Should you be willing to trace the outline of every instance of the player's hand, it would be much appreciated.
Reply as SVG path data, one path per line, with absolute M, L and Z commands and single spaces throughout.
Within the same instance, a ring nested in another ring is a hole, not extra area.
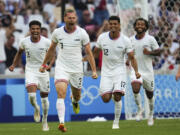
M 42 73 L 44 73 L 46 70 L 47 66 L 45 65 L 41 65 L 40 69 L 38 70 Z
M 97 79 L 98 77 L 97 72 L 92 72 L 92 77 L 93 79 Z
M 45 68 L 47 71 L 51 71 L 50 70 L 52 66 L 50 65 L 49 65 Z
M 177 81 L 178 81 L 180 77 L 180 73 L 177 73 L 175 78 L 176 80 Z
M 136 72 L 135 74 L 137 79 L 139 79 L 141 76 L 139 72 Z
M 16 66 L 12 65 L 9 67 L 9 71 L 13 72 L 15 67 Z
M 151 52 L 146 48 L 143 49 L 143 54 L 148 55 L 150 55 Z

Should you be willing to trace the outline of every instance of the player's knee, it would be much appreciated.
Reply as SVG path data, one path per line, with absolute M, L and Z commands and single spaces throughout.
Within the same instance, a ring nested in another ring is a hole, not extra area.
M 148 99 L 152 99 L 153 97 L 153 92 L 151 91 L 147 91 L 146 89 L 146 94 Z
M 141 84 L 136 82 L 132 82 L 131 85 L 132 85 L 133 93 L 137 94 L 138 93 L 139 93 L 141 85 Z
M 57 91 L 58 98 L 65 98 L 66 96 L 66 92 L 64 91 Z
M 121 96 L 124 96 L 120 93 L 116 93 L 118 92 L 114 93 L 113 92 L 114 98 L 114 99 L 117 103 L 118 102 L 121 100 Z
M 101 96 L 104 103 L 108 103 L 111 99 L 112 95 L 106 94 Z
M 48 97 L 48 93 L 41 92 L 40 95 L 42 98 Z

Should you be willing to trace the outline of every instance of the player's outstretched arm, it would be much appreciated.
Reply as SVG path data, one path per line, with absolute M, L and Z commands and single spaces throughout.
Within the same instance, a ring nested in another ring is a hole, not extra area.
M 12 64 L 9 68 L 10 71 L 12 72 L 16 66 L 19 62 L 19 58 L 20 59 L 22 54 L 24 50 L 20 48 L 19 49 L 15 56 Z
M 88 56 L 86 56 L 88 61 L 89 61 L 92 71 L 92 78 L 96 79 L 98 76 L 97 75 L 95 61 L 90 47 L 90 43 L 88 43 L 85 47 L 85 51 L 87 55 Z
M 180 77 L 180 67 L 179 65 L 178 71 L 175 77 L 176 81 L 178 81 Z
M 51 45 L 48 50 L 45 57 L 43 62 L 39 70 L 41 72 L 45 72 L 46 68 L 48 68 L 48 66 L 46 64 L 51 61 L 55 54 L 55 51 L 57 44 L 52 41 Z
M 138 71 L 137 61 L 136 60 L 134 56 L 134 52 L 130 52 L 129 54 L 128 52 L 128 58 L 131 62 L 132 67 L 134 68 L 135 74 L 137 79 L 141 77 L 141 76 Z

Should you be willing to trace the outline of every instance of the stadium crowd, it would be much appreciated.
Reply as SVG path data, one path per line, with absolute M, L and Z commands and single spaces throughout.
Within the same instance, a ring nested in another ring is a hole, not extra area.
M 42 35 L 51 38 L 51 34 L 55 28 L 60 27 L 64 25 L 61 16 L 62 0 L 0 0 L 0 74 L 8 74 L 8 68 L 12 61 L 19 47 L 19 43 L 22 38 L 28 36 L 28 23 L 34 19 L 39 20 L 42 24 Z M 173 73 L 177 66 L 180 62 L 180 21 L 180 0 L 148 0 L 148 11 L 149 29 L 149 33 L 155 37 L 160 47 L 164 51 L 160 57 L 155 57 L 153 62 L 154 68 L 157 73 Z M 92 49 L 97 39 L 98 35 L 104 31 L 108 31 L 108 25 L 106 20 L 108 19 L 110 15 L 117 15 L 119 11 L 117 8 L 117 0 L 67 0 L 65 4 L 66 9 L 67 8 L 71 7 L 75 8 L 79 19 L 78 21 L 78 25 L 85 29 L 89 35 L 92 43 Z M 20 73 L 24 73 L 25 58 L 25 54 L 24 54 L 21 61 L 19 61 L 18 68 L 16 72 Z M 99 57 L 96 61 L 97 69 L 101 69 L 102 54 L 100 53 Z M 140 6 L 136 4 L 133 8 L 141 10 Z M 88 65 L 86 62 L 87 70 L 89 70 Z

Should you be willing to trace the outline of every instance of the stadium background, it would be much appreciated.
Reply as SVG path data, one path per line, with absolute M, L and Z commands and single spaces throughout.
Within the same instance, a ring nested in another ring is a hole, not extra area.
M 149 33 L 156 37 L 159 45 L 164 51 L 160 57 L 155 57 L 153 62 L 155 74 L 155 94 L 156 98 L 155 105 L 155 117 L 161 118 L 165 118 L 169 117 L 174 118 L 179 117 L 180 113 L 180 95 L 179 88 L 180 84 L 175 81 L 174 76 L 177 71 L 177 65 L 179 61 L 180 25 L 180 2 L 177 0 L 149 0 L 145 3 L 142 3 L 142 0 L 108 0 L 105 2 L 99 2 L 102 0 L 71 0 L 67 1 L 53 0 L 5 0 L 4 3 L 6 12 L 3 11 L 1 6 L 0 11 L 1 21 L 4 15 L 10 15 L 12 20 L 10 22 L 12 23 L 5 25 L 2 20 L 0 30 L 10 31 L 14 36 L 13 48 L 18 49 L 18 44 L 21 39 L 28 34 L 28 22 L 33 19 L 37 19 L 41 21 L 43 25 L 48 31 L 48 37 L 51 38 L 51 33 L 55 28 L 63 25 L 62 18 L 64 9 L 70 7 L 74 7 L 77 11 L 79 18 L 78 23 L 81 27 L 85 28 L 90 36 L 92 44 L 92 50 L 99 32 L 100 33 L 107 30 L 105 18 L 106 20 L 109 15 L 118 15 L 121 17 L 122 25 L 122 30 L 126 35 L 130 36 L 133 34 L 132 25 L 136 17 L 143 16 L 149 20 L 150 26 Z M 31 106 L 28 101 L 24 83 L 24 78 L 23 71 L 25 60 L 22 56 L 22 62 L 14 73 L 9 73 L 6 68 L 4 74 L 0 74 L 0 122 L 10 122 L 33 121 L 33 111 Z M 70 98 L 70 89 L 68 89 L 68 93 L 66 99 L 66 121 L 81 120 L 85 120 L 97 116 L 102 116 L 108 119 L 113 119 L 114 106 L 112 102 L 105 104 L 103 103 L 98 95 L 99 80 L 92 80 L 90 77 L 86 76 L 84 80 L 81 103 L 80 101 L 81 110 L 79 115 L 74 115 L 71 105 Z M 50 101 L 49 121 L 58 121 L 55 104 L 56 102 L 56 95 L 54 87 L 53 77 L 51 77 L 51 92 L 49 97 Z M 130 92 L 131 99 L 127 99 L 123 98 L 123 104 L 124 103 L 122 111 L 121 119 L 125 119 L 129 112 L 133 115 L 136 110 L 132 95 L 130 85 L 129 85 L 127 90 Z M 84 70 L 87 76 L 90 72 L 88 63 L 84 63 Z M 97 64 L 97 68 L 100 72 L 101 64 L 101 56 L 98 57 L 100 58 L 96 60 Z M 7 40 L 4 39 L 1 43 L 5 49 Z M 129 105 L 124 102 L 127 101 L 133 103 Z M 38 102 L 40 105 L 40 97 L 38 97 Z M 53 68 L 52 67 L 51 74 L 53 76 Z M 0 51 L 2 55 L 2 47 Z M 147 9 L 147 14 L 144 13 Z

